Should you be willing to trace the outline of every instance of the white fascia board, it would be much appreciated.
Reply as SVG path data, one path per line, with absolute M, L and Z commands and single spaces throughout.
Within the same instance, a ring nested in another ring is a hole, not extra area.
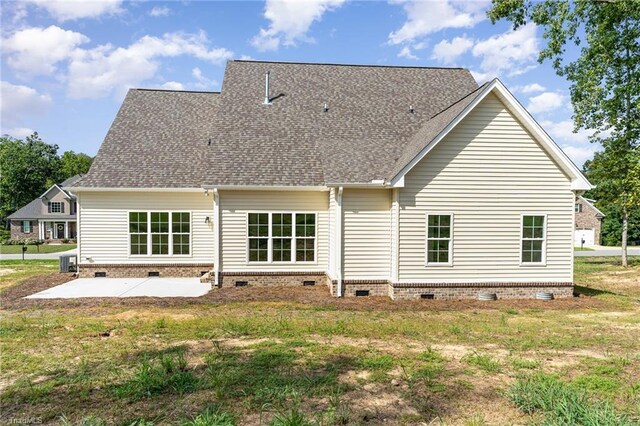
M 560 167 L 571 178 L 571 191 L 584 191 L 594 188 L 577 167 L 535 120 L 530 114 L 509 91 L 499 79 L 493 79 L 466 108 L 453 120 L 408 164 L 391 180 L 391 185 L 396 186 L 413 167 L 418 163 L 441 141 L 490 93 L 494 92 L 504 102 L 506 106 L 524 125 Z
M 75 192 L 144 192 L 204 192 L 205 188 L 181 188 L 177 187 L 173 188 L 158 188 L 150 187 L 152 188 L 132 187 L 69 187 L 69 190 Z
M 584 197 L 580 195 L 579 198 L 586 202 L 588 205 L 596 211 L 596 213 L 601 215 L 604 217 L 606 217 L 606 215 L 599 210 L 595 205 L 595 200 L 591 200 Z
M 200 190 L 207 189 L 211 189 L 215 188 L 219 190 L 258 191 L 315 191 L 324 192 L 329 191 L 329 186 L 261 186 L 257 185 L 251 186 L 229 185 L 203 185 Z
M 56 184 L 53 184 L 50 188 L 45 191 L 39 198 L 44 198 L 49 192 L 55 188 L 56 188 L 64 194 L 68 196 L 66 197 L 69 198 L 68 194 L 61 188 Z

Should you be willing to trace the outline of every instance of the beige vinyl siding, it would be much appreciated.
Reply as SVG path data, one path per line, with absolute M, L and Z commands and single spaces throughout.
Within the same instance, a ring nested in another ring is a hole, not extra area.
M 226 272 L 249 271 L 326 271 L 328 267 L 329 236 L 329 197 L 327 191 L 220 191 L 221 223 L 221 270 Z M 316 263 L 247 263 L 247 212 L 304 212 L 317 213 L 316 246 Z
M 86 258 L 90 257 L 94 263 L 197 263 L 213 263 L 213 221 L 205 222 L 207 216 L 213 217 L 213 204 L 212 197 L 206 197 L 203 192 L 173 192 L 169 193 L 149 192 L 82 192 L 79 205 L 80 215 L 79 231 L 81 235 L 81 263 L 87 262 Z M 182 211 L 191 212 L 192 244 L 190 256 L 129 256 L 128 213 L 129 211 Z
M 344 233 L 343 243 L 344 257 L 344 279 L 390 279 L 391 229 L 390 190 L 384 189 L 344 189 L 343 196 Z
M 400 242 L 399 281 L 404 282 L 488 282 L 493 281 L 536 282 L 570 281 L 572 277 L 572 247 L 574 195 L 570 189 L 570 181 L 541 147 L 508 111 L 496 96 L 489 94 L 451 133 L 408 173 L 400 193 Z M 426 212 L 453 212 L 453 266 L 425 266 Z M 547 214 L 546 266 L 520 266 L 521 217 L 523 213 Z

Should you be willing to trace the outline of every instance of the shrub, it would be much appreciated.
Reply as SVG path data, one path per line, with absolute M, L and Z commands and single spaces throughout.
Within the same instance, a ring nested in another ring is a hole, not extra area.
M 10 239 L 4 242 L 3 243 L 3 244 L 8 245 L 41 245 L 45 242 L 44 241 L 39 239 L 33 238 L 19 238 L 15 239 Z
M 67 238 L 63 238 L 62 241 L 63 244 L 68 244 L 70 240 Z
M 510 388 L 508 395 L 511 400 L 519 409 L 527 414 L 543 414 L 543 426 L 560 425 L 591 426 L 589 425 L 631 426 L 635 423 L 622 414 L 616 412 L 615 408 L 608 402 L 588 398 L 587 394 L 583 391 L 564 383 L 555 376 L 539 373 L 528 377 L 521 378 Z

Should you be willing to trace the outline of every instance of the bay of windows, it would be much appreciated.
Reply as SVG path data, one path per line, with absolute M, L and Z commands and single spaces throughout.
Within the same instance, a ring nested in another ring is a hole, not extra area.
M 150 255 L 154 256 L 169 255 L 190 255 L 191 217 L 190 212 L 129 212 L 130 255 Z
M 316 213 L 248 213 L 248 262 L 315 262 L 316 218 Z

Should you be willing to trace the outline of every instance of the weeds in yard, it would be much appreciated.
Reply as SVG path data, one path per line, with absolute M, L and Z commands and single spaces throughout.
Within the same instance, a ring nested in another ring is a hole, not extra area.
M 193 373 L 188 367 L 184 353 L 179 353 L 175 355 L 164 355 L 155 360 L 143 359 L 138 367 L 134 377 L 125 383 L 115 387 L 114 391 L 116 396 L 137 399 L 154 396 L 165 393 L 175 393 L 181 395 L 195 390 L 198 385 L 198 380 Z
M 277 413 L 273 419 L 269 424 L 271 426 L 315 426 L 314 422 L 307 419 L 303 412 L 302 413 L 297 405 L 284 412 Z
M 466 356 L 463 359 L 467 364 L 472 365 L 487 373 L 497 373 L 501 371 L 501 364 L 497 360 L 493 359 L 490 355 L 484 354 L 479 354 L 475 351 L 474 353 Z
M 540 368 L 541 364 L 541 360 L 533 360 L 521 358 L 515 358 L 513 359 L 512 360 L 512 364 L 515 369 L 528 369 L 532 370 Z
M 607 402 L 588 398 L 586 393 L 574 387 L 564 383 L 555 376 L 539 373 L 528 377 L 521 378 L 510 388 L 508 395 L 511 401 L 526 414 L 534 414 L 538 413 L 544 415 L 542 425 L 547 426 L 565 425 L 586 426 L 596 425 L 623 426 L 637 425 L 637 423 L 631 420 L 624 415 L 617 412 L 613 406 Z
M 234 416 L 227 412 L 223 411 L 216 407 L 209 407 L 192 419 L 183 421 L 180 426 L 236 426 L 236 420 Z

